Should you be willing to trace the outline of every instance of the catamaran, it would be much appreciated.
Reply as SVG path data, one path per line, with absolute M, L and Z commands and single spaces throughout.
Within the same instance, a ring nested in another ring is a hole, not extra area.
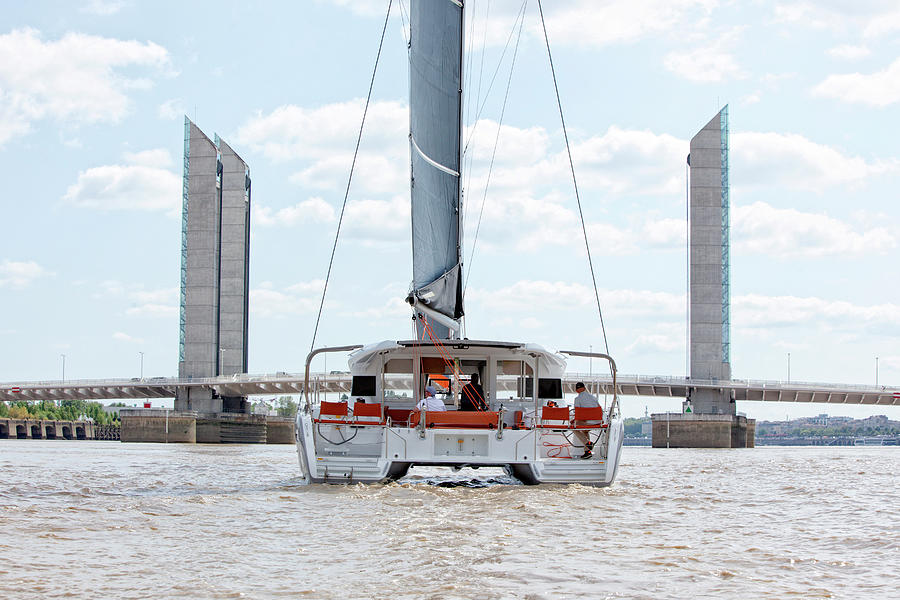
M 463 2 L 458 0 L 411 0 L 409 18 L 411 199 L 412 205 L 413 281 L 407 298 L 416 326 L 417 339 L 311 349 L 305 364 L 304 397 L 296 421 L 297 446 L 302 480 L 307 483 L 383 482 L 402 478 L 413 466 L 472 467 L 499 467 L 526 484 L 571 483 L 607 486 L 615 481 L 624 433 L 616 392 L 616 363 L 608 354 L 576 351 L 552 352 L 536 344 L 460 338 L 463 298 L 460 192 L 462 118 Z M 568 408 L 564 393 L 573 391 L 565 376 L 567 356 L 599 358 L 608 361 L 612 377 L 611 402 L 606 406 Z M 327 401 L 311 389 L 310 370 L 314 357 L 327 352 L 350 352 L 348 362 L 352 379 L 348 401 Z M 426 390 L 440 402 L 420 402 Z

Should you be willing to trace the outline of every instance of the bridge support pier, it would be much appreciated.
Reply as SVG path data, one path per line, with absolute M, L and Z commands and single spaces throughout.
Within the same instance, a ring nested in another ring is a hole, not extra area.
M 292 418 L 236 413 L 199 413 L 195 411 L 173 411 L 162 409 L 123 408 L 119 412 L 121 423 L 121 442 L 197 443 L 293 443 L 295 426 Z
M 755 448 L 755 420 L 739 415 L 679 413 L 652 414 L 652 447 L 658 448 Z

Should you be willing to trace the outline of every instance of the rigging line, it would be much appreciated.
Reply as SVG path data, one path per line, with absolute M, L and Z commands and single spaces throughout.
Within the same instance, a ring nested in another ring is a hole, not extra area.
M 548 57 L 564 136 L 575 192 L 584 238 L 592 281 L 598 310 L 606 353 L 609 354 L 608 343 L 596 281 L 582 207 L 580 199 L 572 156 L 564 118 L 552 56 L 542 6 L 542 1 L 538 0 L 538 4 Z
M 525 8 L 528 0 L 524 0 L 510 31 L 506 44 L 496 67 L 487 91 L 485 98 L 480 107 L 477 106 L 477 98 L 476 105 L 478 109 L 469 132 L 462 152 L 465 169 L 465 181 L 464 190 L 468 190 L 472 175 L 473 165 L 473 157 L 466 152 L 473 138 L 478 121 L 483 111 L 487 101 L 487 96 L 489 95 L 501 67 L 513 35 L 516 30 L 516 23 L 521 19 L 524 24 Z
M 524 11 L 519 26 L 519 28 L 516 44 L 512 57 L 506 90 L 499 118 L 498 126 L 486 181 L 482 199 L 477 223 L 473 239 L 469 262 L 468 269 L 463 286 L 463 299 L 465 297 L 468 281 L 471 274 L 473 260 L 484 209 L 487 194 L 491 180 L 492 172 L 498 146 L 503 121 L 508 100 L 509 93 L 522 32 L 524 24 Z M 523 4 L 523 9 L 527 4 L 527 0 Z
M 427 319 L 423 317 L 424 328 L 443 359 L 446 366 L 451 368 L 454 380 L 458 386 L 462 384 L 461 375 L 463 374 L 459 369 L 455 360 L 452 360 L 450 356 L 446 353 L 444 344 L 435 335 Z M 479 410 L 486 411 L 487 407 L 483 399 L 478 399 L 476 394 L 462 385 L 462 390 L 473 405 L 479 406 Z
M 410 49 L 410 35 L 407 35 L 407 21 L 410 21 L 409 25 L 411 26 L 411 20 L 407 18 L 404 8 L 403 0 L 399 0 L 398 4 L 400 8 L 401 24 L 401 28 L 403 35 L 404 41 L 406 45 L 407 52 L 409 53 Z
M 476 107 L 479 103 L 482 82 L 482 78 L 484 70 L 484 61 L 487 33 L 491 1 L 488 0 L 486 4 L 486 11 L 484 23 L 482 48 L 478 84 L 476 95 Z
M 469 33 L 467 39 L 468 48 L 466 52 L 465 75 L 463 90 L 470 89 L 472 68 L 474 40 L 474 26 L 475 22 L 474 15 L 474 11 L 465 10 L 464 15 L 468 15 L 469 25 Z M 471 99 L 472 95 L 464 92 L 466 101 L 465 110 L 465 118 L 468 119 L 471 115 Z
M 689 249 L 686 259 L 686 344 L 686 356 L 685 373 L 686 377 L 690 377 L 690 277 L 690 251 Z M 686 235 L 687 247 L 690 248 L 690 171 L 689 154 L 688 161 L 685 166 L 685 173 L 686 223 Z
M 371 98 L 376 74 L 391 10 L 393 0 L 389 0 L 387 11 L 375 61 L 366 101 L 349 175 L 335 237 L 321 299 L 311 344 L 310 353 L 314 348 L 328 286 L 332 269 L 343 218 L 348 200 L 353 174 L 357 159 L 367 113 Z
M 472 94 L 467 92 L 471 87 L 474 39 L 475 12 L 464 10 L 464 19 L 468 16 L 468 35 L 466 39 L 467 47 L 465 54 L 464 72 L 465 78 L 462 85 L 463 101 L 463 124 L 460 134 L 460 146 L 462 146 L 462 140 L 467 127 L 472 124 L 468 121 L 472 114 Z M 466 157 L 461 154 L 459 168 L 461 175 L 459 182 L 460 204 L 460 220 L 465 224 L 467 206 L 465 195 L 468 185 Z M 465 332 L 464 321 L 462 327 Z M 464 177 L 466 182 L 464 186 Z
M 524 13 L 527 0 L 523 0 L 516 19 L 514 22 L 499 60 L 487 89 L 485 96 L 477 110 L 472 126 L 472 131 L 470 131 L 462 153 L 465 154 L 471 142 L 473 134 L 479 118 L 483 111 L 487 101 L 490 92 L 498 74 L 504 58 L 516 29 L 516 24 L 520 19 L 524 20 Z M 476 107 L 480 98 L 476 100 Z

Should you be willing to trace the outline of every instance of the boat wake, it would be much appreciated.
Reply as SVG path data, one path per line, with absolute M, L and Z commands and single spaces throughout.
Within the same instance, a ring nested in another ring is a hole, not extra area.
M 522 486 L 522 482 L 515 478 L 501 472 L 485 473 L 480 476 L 472 469 L 467 468 L 457 472 L 451 472 L 447 474 L 420 474 L 408 475 L 396 482 L 401 485 L 423 485 L 444 488 L 483 488 L 497 486 Z

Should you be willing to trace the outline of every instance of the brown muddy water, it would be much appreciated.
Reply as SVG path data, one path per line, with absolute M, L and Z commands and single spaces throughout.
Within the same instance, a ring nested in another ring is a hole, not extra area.
M 626 447 L 616 483 L 608 489 L 551 485 L 531 487 L 517 485 L 498 470 L 413 470 L 405 480 L 391 485 L 299 486 L 296 454 L 292 446 L 177 445 L 7 440 L 0 442 L 0 597 L 24 598 L 520 598 L 897 598 L 900 566 L 900 448 L 759 448 L 751 450 L 660 450 Z

